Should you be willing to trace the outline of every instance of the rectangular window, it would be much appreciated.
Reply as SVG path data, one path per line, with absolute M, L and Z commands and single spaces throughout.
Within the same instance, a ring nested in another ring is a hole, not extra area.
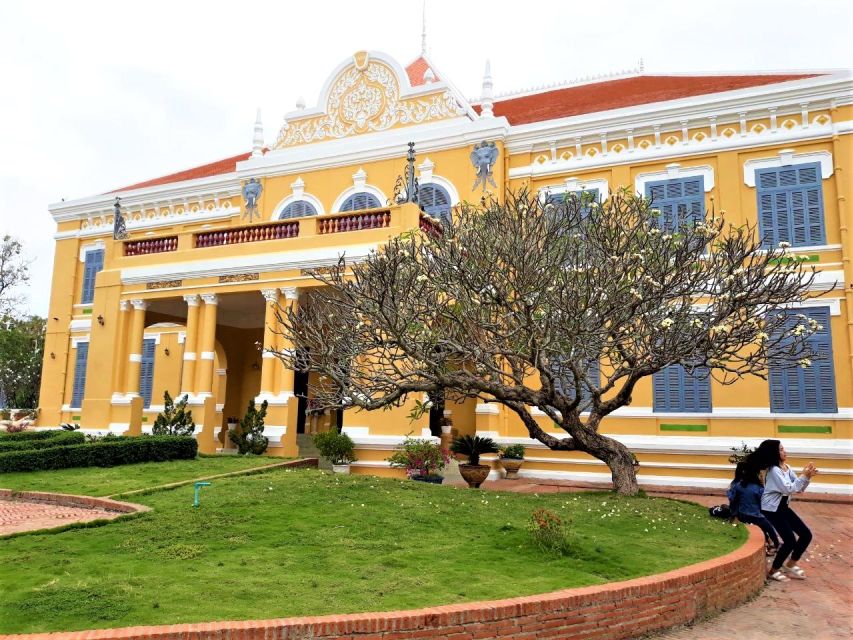
M 81 304 L 88 304 L 92 303 L 94 295 L 95 280 L 96 274 L 103 269 L 104 259 L 104 249 L 88 251 L 85 255 L 83 281 L 81 297 Z
M 87 342 L 78 342 L 76 347 L 75 366 L 74 371 L 71 404 L 72 408 L 80 408 L 83 400 L 85 385 L 89 343 Z
M 710 412 L 712 408 L 711 403 L 710 376 L 707 368 L 697 368 L 691 376 L 682 365 L 671 365 L 653 375 L 653 399 L 655 412 Z
M 570 399 L 575 399 L 574 382 L 574 377 L 569 369 L 562 376 L 559 372 L 559 363 L 554 367 L 555 373 L 559 376 L 555 380 L 555 389 Z M 586 376 L 589 384 L 598 387 L 600 384 L 600 363 L 597 361 L 589 361 L 586 372 Z M 581 401 L 579 407 L 581 412 L 590 410 L 591 396 L 589 389 L 582 385 L 581 392 Z
M 762 240 L 762 246 L 768 249 L 778 247 L 780 242 L 788 242 L 792 247 L 819 245 L 825 244 L 824 213 L 823 209 L 820 164 L 816 163 L 756 170 L 756 184 L 759 228 Z
M 828 307 L 811 307 L 789 312 L 785 325 L 785 332 L 793 330 L 801 321 L 796 314 L 802 314 L 816 321 L 823 327 L 808 338 L 811 350 L 823 357 L 819 360 L 814 360 L 808 368 L 774 366 L 771 358 L 769 374 L 770 400 L 771 411 L 781 413 L 836 413 L 837 409 L 830 325 L 830 312 Z
M 156 345 L 156 340 L 152 338 L 150 339 L 145 339 L 143 343 L 143 349 L 141 357 L 140 376 L 140 394 L 143 399 L 145 408 L 150 407 L 152 395 L 153 383 L 154 364 Z
M 648 182 L 645 187 L 646 191 L 645 196 L 652 200 L 651 208 L 659 210 L 658 226 L 662 231 L 677 232 L 683 224 L 690 223 L 694 224 L 704 219 L 705 212 L 704 179 L 703 176 Z

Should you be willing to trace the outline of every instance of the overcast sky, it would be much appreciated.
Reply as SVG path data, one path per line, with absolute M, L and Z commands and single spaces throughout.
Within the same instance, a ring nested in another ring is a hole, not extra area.
M 262 108 L 265 137 L 269 143 L 300 95 L 311 107 L 331 69 L 358 49 L 386 51 L 405 66 L 421 52 L 421 1 L 395 0 L 276 2 L 233 1 L 52 2 L 0 0 L 0 233 L 20 237 L 33 261 L 27 304 L 31 313 L 47 315 L 55 226 L 47 211 L 48 203 L 90 195 L 250 150 L 256 108 Z M 554 0 L 494 0 L 490 1 L 426 0 L 428 51 L 436 66 L 468 96 L 478 96 L 485 59 L 490 58 L 496 93 L 633 68 L 641 56 L 649 73 L 844 68 L 853 67 L 851 2 L 840 0 L 818 2 L 719 0 L 715 2 L 600 0 L 585 3 Z

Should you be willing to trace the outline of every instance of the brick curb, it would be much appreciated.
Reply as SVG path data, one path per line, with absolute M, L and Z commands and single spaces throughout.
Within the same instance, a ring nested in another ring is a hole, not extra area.
M 763 536 L 757 527 L 749 527 L 749 539 L 744 545 L 724 556 L 657 575 L 608 584 L 562 590 L 533 596 L 433 607 L 414 610 L 247 621 L 235 621 L 32 634 L 6 635 L 7 640 L 231 640 L 295 640 L 300 639 L 395 640 L 429 638 L 449 638 L 460 640 L 479 638 L 511 638 L 515 640 L 543 638 L 581 638 L 593 640 L 618 640 L 689 623 L 720 610 L 743 604 L 764 587 L 765 560 Z
M 172 483 L 112 494 L 109 498 L 113 498 L 144 494 L 156 491 L 173 489 L 188 485 L 198 481 L 206 481 L 210 480 L 236 476 L 257 474 L 272 470 L 279 468 L 306 468 L 318 466 L 318 458 L 301 458 L 303 459 L 292 460 L 246 469 L 186 480 Z

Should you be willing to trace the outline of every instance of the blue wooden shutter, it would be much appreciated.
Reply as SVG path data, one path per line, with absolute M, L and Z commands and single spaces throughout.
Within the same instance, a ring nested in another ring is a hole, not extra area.
M 315 207 L 308 201 L 301 200 L 290 203 L 286 206 L 280 215 L 278 219 L 286 219 L 311 216 L 316 215 L 317 212 Z
M 598 202 L 599 198 L 599 190 L 597 189 L 589 189 L 567 192 L 562 192 L 548 195 L 547 202 L 553 204 L 560 206 L 565 204 L 568 199 L 574 197 L 579 199 L 583 199 L 583 205 L 581 212 L 583 217 L 589 214 L 592 202 Z
M 653 375 L 653 400 L 655 412 L 711 412 L 710 378 L 708 368 L 695 368 L 693 375 L 689 374 L 682 365 L 671 365 Z
M 80 408 L 84 394 L 89 343 L 87 342 L 77 342 L 73 383 L 71 406 L 75 408 Z
M 646 197 L 652 199 L 652 207 L 659 210 L 658 227 L 663 230 L 671 232 L 678 231 L 682 224 L 695 224 L 703 219 L 705 213 L 704 180 L 703 176 L 665 180 L 646 183 Z
M 381 204 L 376 196 L 368 192 L 358 192 L 348 197 L 344 202 L 340 209 L 341 212 L 355 211 L 375 208 L 379 208 Z
M 569 399 L 575 399 L 574 378 L 570 371 L 567 369 L 565 374 L 560 373 L 560 363 L 553 367 L 556 377 L 554 384 L 556 390 L 564 395 Z M 589 384 L 596 387 L 600 385 L 600 362 L 591 359 L 587 364 L 586 374 Z M 581 399 L 579 407 L 579 411 L 588 411 L 590 408 L 591 394 L 588 388 L 582 385 L 581 392 Z
M 444 222 L 449 223 L 451 220 L 451 201 L 449 193 L 442 186 L 432 183 L 420 185 L 418 192 L 418 203 L 422 211 L 428 214 L 439 218 Z
M 154 363 L 156 344 L 156 340 L 152 338 L 143 340 L 143 350 L 141 359 L 140 374 L 140 394 L 144 401 L 144 407 L 148 408 L 151 402 L 153 383 Z
M 81 303 L 88 304 L 92 302 L 94 297 L 95 277 L 103 268 L 104 258 L 104 250 L 88 251 L 85 255 L 83 282 L 81 297 Z
M 773 366 L 772 359 L 769 374 L 770 399 L 771 411 L 782 413 L 836 413 L 837 409 L 830 323 L 830 312 L 828 307 L 814 307 L 789 312 L 783 330 L 789 332 L 801 321 L 796 317 L 799 312 L 816 321 L 824 327 L 808 338 L 811 349 L 823 358 L 819 360 L 814 360 L 809 368 Z
M 775 168 L 761 169 L 756 172 L 756 185 L 759 219 L 759 226 L 763 247 L 768 248 L 776 248 L 780 242 L 788 242 L 793 246 L 825 245 L 825 231 L 820 168 L 818 163 Z

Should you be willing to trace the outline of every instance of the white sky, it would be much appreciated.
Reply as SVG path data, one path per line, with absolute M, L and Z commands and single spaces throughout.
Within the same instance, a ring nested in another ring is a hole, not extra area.
M 421 1 L 396 0 L 259 2 L 249 0 L 61 2 L 0 0 L 0 231 L 21 237 L 33 262 L 27 295 L 29 312 L 46 315 L 52 269 L 55 225 L 47 212 L 48 203 L 90 195 L 250 150 L 256 107 L 262 108 L 266 142 L 271 142 L 300 95 L 312 107 L 325 80 L 335 66 L 360 48 L 386 51 L 405 66 L 420 53 Z M 790 0 L 719 0 L 715 2 L 600 0 L 585 3 L 554 0 L 493 0 L 489 1 L 427 0 L 428 49 L 435 64 L 467 97 L 478 95 L 485 59 L 490 57 L 496 93 L 634 67 L 642 55 L 649 73 L 844 68 L 852 67 L 853 3 L 837 0 L 807 3 Z

